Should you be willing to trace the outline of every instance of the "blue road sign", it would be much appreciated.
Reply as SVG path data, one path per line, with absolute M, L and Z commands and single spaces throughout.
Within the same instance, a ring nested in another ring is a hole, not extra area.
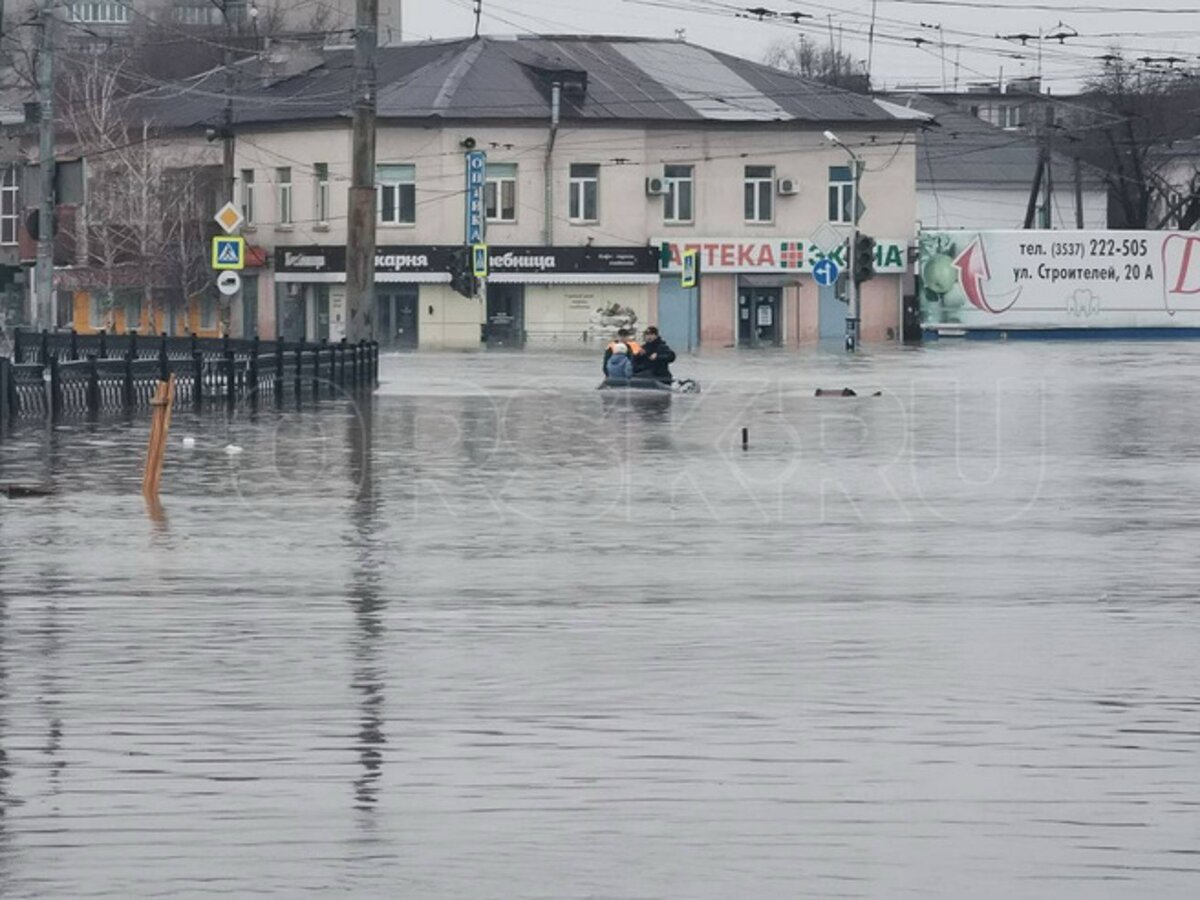
M 812 275 L 817 284 L 823 286 L 829 286 L 834 284 L 837 280 L 840 273 L 840 269 L 835 261 L 829 257 L 825 257 L 813 264 L 812 271 Z

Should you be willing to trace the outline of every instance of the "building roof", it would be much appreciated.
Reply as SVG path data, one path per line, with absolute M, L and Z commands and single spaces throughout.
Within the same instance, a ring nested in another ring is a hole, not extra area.
M 423 42 L 379 48 L 377 53 L 378 111 L 379 119 L 549 120 L 552 82 L 563 83 L 561 111 L 563 121 L 718 122 L 798 122 L 874 126 L 912 127 L 869 97 L 835 88 L 760 64 L 681 41 L 638 38 L 581 36 L 482 37 L 471 39 Z M 285 77 L 271 77 L 262 61 L 241 66 L 233 113 L 237 124 L 278 123 L 296 120 L 341 119 L 351 116 L 354 77 L 352 48 L 327 48 L 302 72 Z M 219 122 L 226 76 L 222 69 L 143 95 L 142 100 L 168 128 Z
M 1001 129 L 945 102 L 922 94 L 891 94 L 891 100 L 928 114 L 933 120 L 917 136 L 917 188 L 959 184 L 983 188 L 1030 188 L 1036 171 L 1040 153 L 1036 136 L 1023 131 Z M 1060 180 L 1071 176 L 1073 161 L 1068 155 L 1051 152 L 1051 167 Z M 1104 189 L 1101 174 L 1085 164 L 1082 171 L 1084 187 L 1090 190 Z

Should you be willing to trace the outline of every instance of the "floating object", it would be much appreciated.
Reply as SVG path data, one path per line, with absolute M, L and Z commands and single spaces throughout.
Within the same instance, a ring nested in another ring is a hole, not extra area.
M 0 486 L 0 492 L 13 499 L 47 496 L 54 494 L 55 490 L 53 486 L 48 484 L 25 484 L 7 483 Z
M 240 446 L 232 444 L 225 445 L 224 451 L 227 455 L 232 456 L 240 454 L 244 452 L 243 448 Z
M 854 390 L 848 387 L 840 389 L 829 389 L 817 388 L 814 393 L 814 397 L 857 397 L 858 395 Z M 877 391 L 868 396 L 877 397 L 882 396 L 882 391 Z
M 742 445 L 742 449 L 744 450 L 748 449 L 749 438 L 749 434 L 748 427 L 743 427 L 741 430 Z
M 196 444 L 195 438 L 191 436 L 185 436 L 182 440 L 182 445 L 184 449 L 195 449 Z
M 700 384 L 692 379 L 681 379 L 670 382 L 665 382 L 652 378 L 636 376 L 628 379 L 612 378 L 606 378 L 597 388 L 602 389 L 626 390 L 626 389 L 650 391 L 664 393 L 700 393 Z

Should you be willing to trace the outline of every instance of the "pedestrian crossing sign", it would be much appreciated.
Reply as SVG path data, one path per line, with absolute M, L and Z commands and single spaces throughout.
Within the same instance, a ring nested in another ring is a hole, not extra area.
M 245 260 L 245 242 L 243 238 L 232 236 L 217 236 L 212 238 L 212 268 L 216 270 L 240 270 L 244 268 Z

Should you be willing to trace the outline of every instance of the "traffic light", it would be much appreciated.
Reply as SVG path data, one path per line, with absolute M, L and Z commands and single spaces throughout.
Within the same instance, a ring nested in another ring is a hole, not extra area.
M 874 238 L 866 234 L 860 233 L 857 236 L 854 252 L 853 276 L 856 283 L 862 283 L 872 278 L 875 274 L 874 257 L 876 242 Z
M 476 294 L 476 281 L 472 268 L 472 253 L 469 247 L 463 246 L 453 248 L 450 253 L 449 271 L 451 276 L 451 286 L 453 290 L 465 297 L 474 298 Z

